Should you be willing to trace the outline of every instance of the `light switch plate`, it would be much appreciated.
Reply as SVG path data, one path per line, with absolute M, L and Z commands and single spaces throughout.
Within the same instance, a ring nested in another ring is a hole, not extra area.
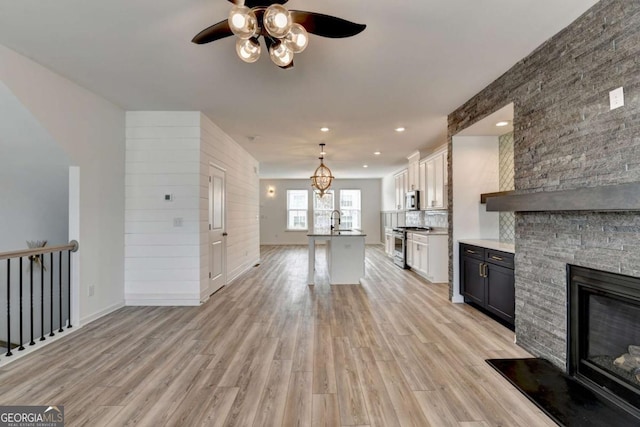
M 610 110 L 611 110 L 624 106 L 624 96 L 623 87 L 619 87 L 619 88 L 613 90 L 609 92 L 610 100 Z

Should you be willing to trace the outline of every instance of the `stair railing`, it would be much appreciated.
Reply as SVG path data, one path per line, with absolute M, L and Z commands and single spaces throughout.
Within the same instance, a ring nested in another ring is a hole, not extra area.
M 58 333 L 64 332 L 65 328 L 72 328 L 71 319 L 71 253 L 78 251 L 79 243 L 74 240 L 66 245 L 43 247 L 0 253 L 0 297 L 6 304 L 6 312 L 0 315 L 0 348 L 6 347 L 6 357 L 12 356 L 14 348 L 22 352 L 27 344 L 31 346 L 36 344 L 35 338 L 40 335 L 39 341 L 47 340 L 45 336 L 54 337 L 56 328 Z

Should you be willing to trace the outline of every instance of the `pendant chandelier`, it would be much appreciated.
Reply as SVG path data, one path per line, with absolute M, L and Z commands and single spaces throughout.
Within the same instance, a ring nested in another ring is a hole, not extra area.
M 311 181 L 311 186 L 319 191 L 320 198 L 324 196 L 324 195 L 330 187 L 334 178 L 332 175 L 331 171 L 323 162 L 325 153 L 324 149 L 325 143 L 320 144 L 321 150 L 319 160 L 320 160 L 320 164 L 316 169 L 313 176 L 310 177 Z

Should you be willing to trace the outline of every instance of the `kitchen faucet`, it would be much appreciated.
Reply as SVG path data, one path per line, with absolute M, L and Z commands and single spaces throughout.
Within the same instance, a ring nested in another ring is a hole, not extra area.
M 331 230 L 333 230 L 337 227 L 334 226 L 334 213 L 336 213 L 338 214 L 337 219 L 338 227 L 336 228 L 339 228 L 340 222 L 340 217 L 341 215 L 339 210 L 333 210 L 331 213 L 331 218 L 330 216 L 331 222 Z

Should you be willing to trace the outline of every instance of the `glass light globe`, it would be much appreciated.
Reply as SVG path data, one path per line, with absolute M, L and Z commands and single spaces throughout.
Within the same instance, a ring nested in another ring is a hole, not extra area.
M 283 6 L 279 4 L 272 4 L 265 11 L 263 19 L 263 24 L 269 34 L 274 37 L 279 38 L 283 38 L 289 31 L 292 25 L 292 19 L 288 10 Z
M 293 60 L 294 52 L 284 43 L 279 41 L 270 47 L 269 52 L 271 60 L 277 65 L 281 67 L 284 67 L 290 64 Z
M 294 53 L 299 53 L 305 50 L 308 44 L 309 39 L 308 34 L 305 28 L 301 25 L 297 23 L 294 23 L 285 37 L 285 42 L 289 48 L 291 48 Z
M 230 10 L 228 21 L 231 31 L 237 36 L 242 39 L 248 39 L 254 36 L 258 27 L 258 22 L 255 14 L 252 10 L 245 6 L 235 6 Z
M 248 63 L 252 63 L 258 60 L 260 56 L 261 52 L 261 47 L 257 39 L 253 38 L 247 39 L 238 39 L 236 42 L 236 51 L 241 60 Z

